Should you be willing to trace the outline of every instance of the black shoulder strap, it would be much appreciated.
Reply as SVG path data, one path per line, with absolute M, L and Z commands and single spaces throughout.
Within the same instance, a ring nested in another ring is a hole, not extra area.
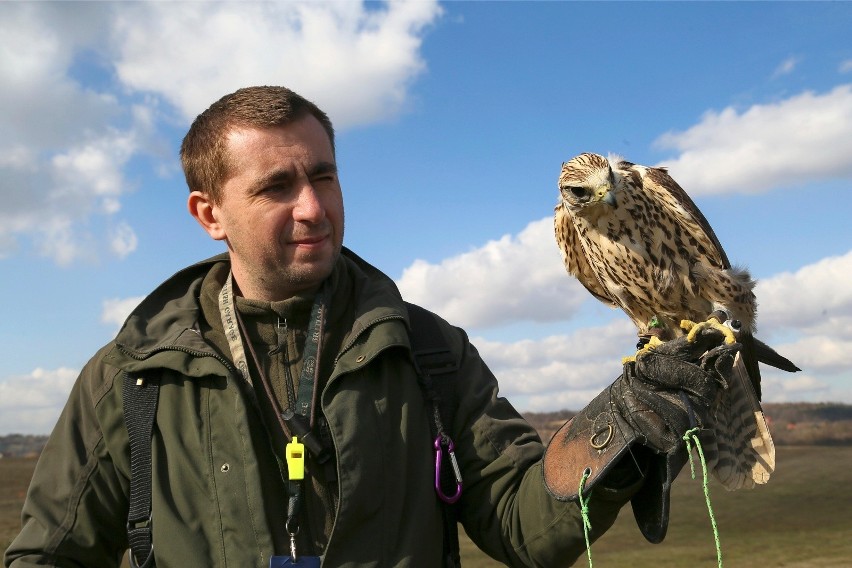
M 458 407 L 458 401 L 455 395 L 455 381 L 458 368 L 458 363 L 444 338 L 435 316 L 420 306 L 406 302 L 411 324 L 410 339 L 415 366 L 421 379 L 421 385 L 425 388 L 428 399 L 437 401 L 440 412 L 439 418 L 452 419 L 456 414 Z M 435 427 L 442 429 L 442 419 Z
M 433 405 L 434 415 L 433 436 L 437 437 L 443 433 L 445 420 L 450 425 L 457 412 L 458 400 L 455 394 L 455 386 L 458 364 L 443 336 L 434 315 L 419 306 L 406 302 L 411 326 L 410 339 L 415 366 L 425 398 Z M 457 525 L 457 510 L 453 505 L 442 501 L 444 529 L 443 559 L 445 568 L 461 567 Z M 440 481 L 441 489 L 445 495 L 452 495 L 456 490 L 456 478 L 449 460 L 443 460 L 441 464 Z
M 152 510 L 151 506 L 152 484 L 152 476 L 151 437 L 157 409 L 159 385 L 157 379 L 144 379 L 125 372 L 123 386 L 123 408 L 125 423 L 129 435 L 131 477 L 130 482 L 129 507 L 127 526 L 128 540 L 130 548 L 129 563 L 132 568 L 153 568 L 154 562 L 152 535 Z

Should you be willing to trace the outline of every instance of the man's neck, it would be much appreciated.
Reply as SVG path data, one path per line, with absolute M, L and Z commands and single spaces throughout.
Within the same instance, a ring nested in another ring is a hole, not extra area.
M 303 297 L 313 297 L 319 289 L 319 285 L 310 286 L 302 289 L 272 289 L 262 286 L 255 286 L 247 279 L 241 276 L 236 272 L 232 272 L 233 278 L 234 295 L 248 300 L 252 300 L 271 303 L 284 301 L 298 296 Z

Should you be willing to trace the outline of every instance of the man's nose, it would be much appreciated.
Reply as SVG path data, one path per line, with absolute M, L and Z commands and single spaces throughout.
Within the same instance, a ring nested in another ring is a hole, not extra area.
M 324 216 L 324 207 L 316 189 L 310 182 L 306 182 L 299 190 L 298 198 L 295 206 L 293 215 L 295 220 L 304 221 L 312 221 L 321 220 Z

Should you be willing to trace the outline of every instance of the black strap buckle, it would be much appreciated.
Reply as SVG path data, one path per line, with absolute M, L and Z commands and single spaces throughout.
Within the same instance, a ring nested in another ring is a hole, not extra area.
M 129 541 L 131 545 L 128 554 L 129 564 L 131 568 L 149 568 L 154 566 L 154 562 L 153 545 L 151 535 L 153 527 L 153 522 L 152 515 L 150 514 L 145 518 L 128 520 L 126 527 Z M 134 547 L 133 543 L 137 541 L 145 542 L 149 543 L 147 555 L 143 562 L 139 562 L 136 557 L 135 551 L 139 546 Z

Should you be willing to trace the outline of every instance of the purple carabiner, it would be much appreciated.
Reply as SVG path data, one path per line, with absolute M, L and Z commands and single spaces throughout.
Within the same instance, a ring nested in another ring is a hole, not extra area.
M 462 491 L 462 479 L 459 467 L 454 452 L 454 442 L 447 436 L 440 435 L 434 440 L 435 458 L 435 489 L 438 496 L 442 501 L 449 504 L 453 504 L 460 498 Z M 447 450 L 456 481 L 456 492 L 452 495 L 446 495 L 443 491 L 441 485 L 442 447 L 444 437 L 447 441 Z

